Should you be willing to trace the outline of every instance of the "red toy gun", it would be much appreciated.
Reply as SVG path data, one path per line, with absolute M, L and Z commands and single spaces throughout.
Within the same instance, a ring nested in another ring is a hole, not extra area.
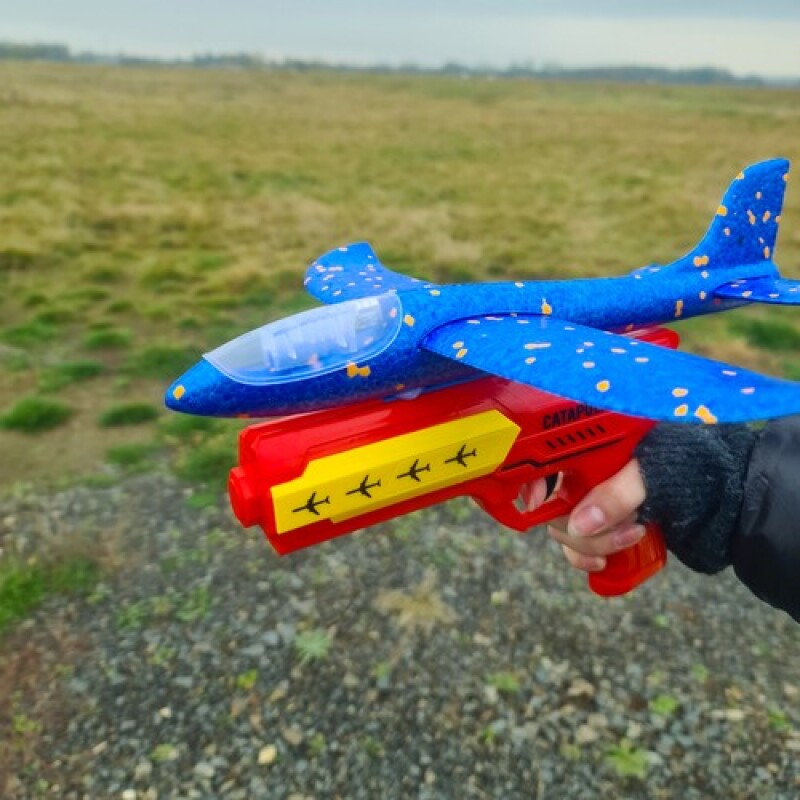
M 460 496 L 470 496 L 498 522 L 521 532 L 565 514 L 594 486 L 612 476 L 627 463 L 636 445 L 654 423 L 647 419 L 629 417 L 570 401 L 498 377 L 484 377 L 404 400 L 372 402 L 278 419 L 245 428 L 240 435 L 240 464 L 230 472 L 229 495 L 234 512 L 244 527 L 259 524 L 277 552 L 284 554 Z M 600 596 L 612 596 L 628 592 L 655 574 L 667 561 L 662 534 L 651 525 L 644 538 L 634 546 L 608 557 L 606 569 L 589 575 L 589 587 Z M 546 502 L 533 510 L 526 510 L 525 489 L 544 478 L 552 492 Z M 668 329 L 647 329 L 631 334 L 653 343 L 675 349 L 679 336 Z

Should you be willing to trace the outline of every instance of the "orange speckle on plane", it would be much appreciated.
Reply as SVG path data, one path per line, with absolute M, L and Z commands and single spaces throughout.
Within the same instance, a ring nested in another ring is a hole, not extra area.
M 359 377 L 363 377 L 365 378 L 369 376 L 371 372 L 370 366 L 359 367 L 354 363 L 350 362 L 347 366 L 347 374 L 349 378 Z
M 724 205 L 720 205 L 717 211 L 717 215 L 722 217 L 727 216 L 728 211 L 726 206 Z
M 675 318 L 682 316 L 684 304 L 684 300 L 680 299 L 676 302 L 675 311 Z
M 551 305 L 543 298 L 541 306 L 541 313 L 544 315 L 551 315 L 553 310 Z
M 682 417 L 688 415 L 688 405 L 682 404 L 675 409 L 674 414 L 677 417 Z
M 457 353 L 456 355 L 456 359 L 463 359 L 466 355 L 468 351 L 467 348 L 462 347 Z
M 709 255 L 705 255 L 703 256 L 696 256 L 693 262 L 695 267 L 699 267 L 708 265 L 709 261 Z
M 768 246 L 764 248 L 764 258 L 769 260 L 770 256 L 770 249 Z
M 602 380 L 596 384 L 596 390 L 602 393 L 608 392 L 611 386 L 610 381 L 606 380 Z
M 771 213 L 769 210 L 765 211 L 762 217 L 762 222 L 766 223 L 770 218 L 771 217 Z
M 176 400 L 180 400 L 184 395 L 186 391 L 185 387 L 182 385 L 177 385 L 173 391 L 173 396 Z
M 751 225 L 755 225 L 756 221 L 756 218 L 752 211 L 748 209 L 747 212 L 748 219 Z
M 710 411 L 706 406 L 702 405 L 697 408 L 695 412 L 695 416 L 699 418 L 703 423 L 708 424 L 716 424 L 718 420 Z
M 409 314 L 405 315 L 403 320 L 406 325 L 410 327 L 413 327 L 415 323 L 415 320 L 413 316 Z
M 678 387 L 672 391 L 672 395 L 677 398 L 685 397 L 689 393 L 687 389 Z

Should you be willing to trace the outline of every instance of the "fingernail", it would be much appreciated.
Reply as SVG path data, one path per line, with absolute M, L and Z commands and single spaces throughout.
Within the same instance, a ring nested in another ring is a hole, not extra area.
M 568 533 L 573 536 L 589 536 L 599 531 L 603 526 L 605 522 L 605 516 L 602 510 L 598 506 L 590 505 L 579 510 L 571 516 L 568 525 Z
M 593 557 L 587 564 L 587 570 L 591 572 L 595 572 L 602 571 L 606 566 L 607 561 L 605 557 Z
M 615 532 L 613 537 L 613 541 L 616 547 L 621 549 L 632 545 L 639 541 L 645 534 L 645 527 L 641 525 L 634 525 Z

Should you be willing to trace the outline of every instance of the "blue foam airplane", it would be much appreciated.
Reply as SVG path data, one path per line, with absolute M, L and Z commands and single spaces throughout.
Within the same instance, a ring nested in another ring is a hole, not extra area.
M 641 342 L 624 334 L 637 328 L 730 309 L 752 302 L 800 305 L 800 281 L 781 279 L 773 257 L 789 166 L 787 160 L 775 159 L 752 165 L 737 176 L 726 193 L 706 234 L 694 249 L 667 266 L 649 265 L 622 277 L 569 280 L 500 282 L 441 286 L 394 273 L 380 263 L 368 243 L 358 243 L 326 253 L 307 269 L 305 288 L 325 305 L 257 328 L 208 353 L 168 389 L 165 403 L 174 410 L 199 415 L 257 417 L 281 416 L 371 399 L 400 397 L 489 373 L 600 408 L 663 421 L 722 423 L 771 418 L 800 412 L 800 384 L 759 374 L 731 365 Z

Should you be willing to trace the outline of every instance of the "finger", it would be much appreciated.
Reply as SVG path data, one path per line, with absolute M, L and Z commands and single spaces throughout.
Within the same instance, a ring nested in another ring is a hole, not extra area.
M 546 480 L 542 478 L 532 482 L 524 484 L 521 488 L 520 493 L 527 511 L 534 511 L 544 503 L 548 495 L 548 489 Z
M 628 519 L 644 501 L 646 494 L 637 459 L 632 459 L 626 466 L 610 479 L 592 489 L 575 508 L 570 515 L 567 529 L 572 536 L 592 536 L 619 525 Z
M 595 572 L 600 571 L 606 567 L 606 559 L 601 556 L 588 556 L 573 550 L 567 546 L 563 546 L 562 549 L 569 563 L 575 568 L 587 572 Z
M 623 524 L 615 527 L 601 534 L 588 537 L 574 537 L 558 529 L 548 531 L 553 539 L 575 551 L 588 556 L 606 556 L 620 551 L 635 544 L 644 537 L 646 530 L 644 526 L 636 523 L 632 518 Z

